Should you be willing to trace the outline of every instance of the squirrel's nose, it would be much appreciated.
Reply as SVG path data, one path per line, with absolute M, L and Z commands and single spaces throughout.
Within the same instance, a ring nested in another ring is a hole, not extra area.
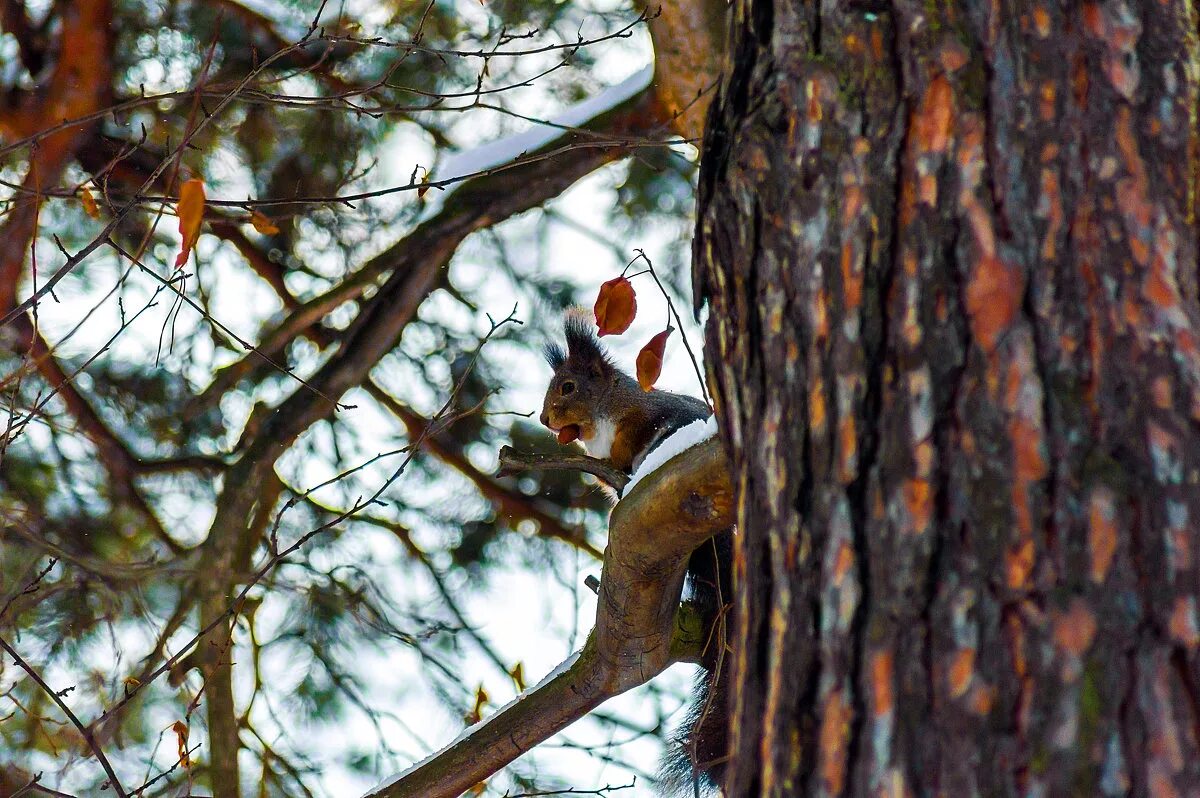
M 543 411 L 539 417 L 539 419 L 543 426 L 549 427 L 549 421 L 548 414 Z

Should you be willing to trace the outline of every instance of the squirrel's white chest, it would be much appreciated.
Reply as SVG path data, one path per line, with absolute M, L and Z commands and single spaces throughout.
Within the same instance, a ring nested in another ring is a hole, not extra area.
M 616 433 L 616 424 L 611 420 L 606 418 L 597 421 L 594 426 L 592 437 L 584 442 L 586 448 L 590 456 L 603 459 L 610 456 Z

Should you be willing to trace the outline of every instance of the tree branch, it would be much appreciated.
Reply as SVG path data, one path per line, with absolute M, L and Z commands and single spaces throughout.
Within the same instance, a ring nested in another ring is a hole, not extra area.
M 497 476 L 507 476 L 530 470 L 563 470 L 580 471 L 593 475 L 618 491 L 622 491 L 629 482 L 629 477 L 603 460 L 584 455 L 574 454 L 552 454 L 522 453 L 517 452 L 509 446 L 505 446 L 500 449 L 499 458 L 500 468 Z
M 446 747 L 364 798 L 455 798 L 535 746 L 582 717 L 609 698 L 645 683 L 675 661 L 690 660 L 696 646 L 695 633 L 679 603 L 689 555 L 707 539 L 733 525 L 735 506 L 725 455 L 719 440 L 714 438 L 677 455 L 637 484 L 613 509 L 594 628 L 582 650 L 539 684 Z
M 43 130 L 66 118 L 83 116 L 102 108 L 110 94 L 111 72 L 109 33 L 112 14 L 109 0 L 80 0 L 63 6 L 58 62 L 47 84 L 25 96 L 20 108 L 0 110 L 0 135 L 18 137 Z M 0 230 L 0 241 L 6 242 L 0 253 L 0 314 L 9 312 L 14 305 L 26 254 L 35 235 L 40 197 L 18 199 Z M 91 125 L 81 124 L 63 130 L 42 140 L 38 148 L 30 154 L 28 171 L 21 185 L 36 194 L 56 183 Z

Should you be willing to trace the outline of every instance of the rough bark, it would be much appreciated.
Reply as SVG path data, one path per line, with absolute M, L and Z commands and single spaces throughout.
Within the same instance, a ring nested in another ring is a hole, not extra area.
M 734 10 L 731 57 L 706 133 L 694 260 L 698 300 L 710 302 L 708 363 L 739 496 L 732 764 L 727 795 L 1184 795 L 1200 785 L 1196 527 L 1200 512 L 1200 319 L 1195 212 L 1199 59 L 1196 11 L 1185 3 L 793 3 L 741 0 Z
M 724 63 L 724 47 L 726 36 L 727 0 L 679 0 L 669 3 L 641 3 L 643 10 L 650 18 L 648 25 L 655 55 L 654 92 L 665 114 L 670 117 L 673 130 L 682 137 L 698 142 L 702 137 L 705 117 Z

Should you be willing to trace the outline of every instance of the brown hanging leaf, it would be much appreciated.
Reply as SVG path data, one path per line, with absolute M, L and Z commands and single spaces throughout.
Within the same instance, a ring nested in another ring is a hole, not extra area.
M 90 190 L 85 187 L 80 189 L 79 196 L 83 209 L 88 216 L 93 219 L 98 219 L 100 215 L 98 206 Z
M 190 768 L 191 764 L 187 746 L 189 731 L 188 725 L 182 721 L 175 721 L 171 727 L 177 736 L 178 754 L 179 762 L 183 768 Z
M 472 725 L 479 722 L 482 718 L 482 710 L 491 699 L 481 683 L 476 691 L 474 705 L 472 711 L 467 715 L 466 719 L 467 725 Z
M 517 690 L 520 692 L 525 690 L 526 684 L 523 673 L 523 664 L 519 661 L 509 672 L 509 674 L 513 680 Z
M 631 283 L 627 278 L 621 276 L 608 281 L 601 286 L 594 308 L 595 316 L 600 336 L 623 333 L 628 329 L 635 317 L 637 308 L 635 292 Z
M 418 199 L 423 199 L 429 190 L 430 186 L 430 173 L 422 168 L 424 172 L 420 185 L 417 190 Z
M 196 179 L 185 181 L 180 191 L 180 198 L 176 207 L 176 212 L 179 219 L 179 231 L 182 237 L 181 251 L 175 262 L 175 267 L 179 268 L 186 264 L 197 241 L 204 212 L 205 194 L 203 181 Z
M 264 235 L 272 235 L 280 233 L 280 228 L 267 217 L 258 210 L 252 212 L 250 221 L 256 231 Z
M 638 381 L 644 391 L 650 391 L 661 373 L 666 341 L 674 328 L 668 327 L 653 337 L 639 352 L 636 359 L 636 373 Z

